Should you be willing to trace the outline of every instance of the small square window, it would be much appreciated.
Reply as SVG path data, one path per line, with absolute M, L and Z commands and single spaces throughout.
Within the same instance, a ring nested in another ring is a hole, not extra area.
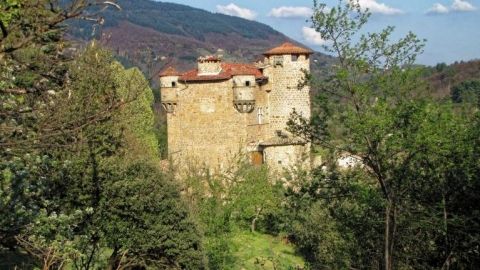
M 291 57 L 292 61 L 294 62 L 298 61 L 299 55 L 297 54 L 293 54 Z
M 279 56 L 274 56 L 273 59 L 273 65 L 276 66 L 283 66 L 283 56 L 281 55 L 277 55 Z
M 176 82 L 172 82 L 171 85 L 172 87 L 176 87 Z
M 245 86 L 249 87 L 251 85 L 250 81 L 246 81 L 245 84 Z

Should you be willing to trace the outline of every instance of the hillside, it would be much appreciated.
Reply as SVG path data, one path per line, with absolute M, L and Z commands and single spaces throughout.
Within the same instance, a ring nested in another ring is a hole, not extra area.
M 199 56 L 207 54 L 220 54 L 228 61 L 252 61 L 267 49 L 291 39 L 270 27 L 261 23 L 240 18 L 211 12 L 183 5 L 145 0 L 118 0 L 117 3 L 121 6 L 122 10 L 107 9 L 102 15 L 106 21 L 100 29 L 95 29 L 92 25 L 82 21 L 73 22 L 70 33 L 75 39 L 88 40 L 94 35 L 106 46 L 112 49 L 125 63 L 140 66 L 144 69 L 155 72 L 168 65 L 175 65 L 184 70 L 192 67 Z M 318 70 L 330 64 L 333 58 L 317 52 L 313 57 L 313 69 Z
M 455 86 L 463 82 L 471 80 L 480 80 L 480 60 L 471 60 L 473 61 L 461 62 L 457 62 L 450 65 L 447 65 L 443 63 L 438 64 L 434 67 L 428 68 L 426 70 L 426 76 L 430 91 L 433 96 L 440 98 L 449 97 L 451 93 L 451 89 Z

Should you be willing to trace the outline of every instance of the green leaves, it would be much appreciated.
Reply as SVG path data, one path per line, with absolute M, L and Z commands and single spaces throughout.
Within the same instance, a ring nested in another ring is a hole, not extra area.
M 204 269 L 205 265 L 200 236 L 193 221 L 189 217 L 186 207 L 182 203 L 177 187 L 154 167 L 140 163 L 134 163 L 122 168 L 121 166 L 111 176 L 109 183 L 105 187 L 105 195 L 102 200 L 101 215 L 104 220 L 100 225 L 105 234 L 105 239 L 110 247 L 115 249 L 112 257 L 120 265 L 127 262 L 134 265 L 157 268 L 161 267 L 167 269 Z
M 472 104 L 480 107 L 480 80 L 472 80 L 468 81 L 465 81 L 451 88 L 451 98 L 453 102 L 458 103 L 462 102 Z
M 30 46 L 15 51 L 16 57 L 29 66 L 23 70 L 11 62 L 1 63 L 8 67 L 6 74 L 11 80 L 2 85 L 24 87 L 15 94 L 2 95 L 2 112 L 0 179 L 0 245 L 27 251 L 45 268 L 60 268 L 66 264 L 75 269 L 99 268 L 109 265 L 113 269 L 127 265 L 142 267 L 181 269 L 203 269 L 205 265 L 200 235 L 181 201 L 178 188 L 158 170 L 158 149 L 153 128 L 152 93 L 147 81 L 138 69 L 126 70 L 113 60 L 110 53 L 92 44 L 73 57 L 73 61 L 67 63 L 52 61 L 51 54 L 59 58 L 59 51 L 34 43 Z M 56 35 L 47 32 L 44 41 L 49 44 L 62 46 Z M 44 80 L 44 71 L 50 76 Z
M 19 14 L 19 10 L 21 6 L 21 4 L 19 0 L 1 0 L 0 3 L 0 22 L 2 30 L 3 35 L 3 39 L 7 34 L 6 30 L 10 23 L 12 19 L 14 19 Z
M 360 160 L 362 167 L 337 171 L 338 175 L 323 173 L 317 176 L 322 181 L 330 180 L 332 184 L 315 186 L 318 193 L 335 191 L 343 195 L 332 199 L 312 196 L 316 203 L 325 205 L 332 220 L 328 224 L 338 224 L 338 228 L 331 229 L 339 233 L 337 238 L 349 241 L 347 255 L 354 268 L 378 268 L 391 269 L 408 267 L 421 268 L 441 268 L 447 265 L 470 268 L 478 259 L 466 254 L 477 254 L 478 249 L 462 236 L 467 224 L 475 224 L 479 219 L 462 210 L 469 205 L 477 205 L 478 196 L 472 196 L 467 190 L 478 183 L 479 162 L 475 154 L 479 141 L 471 135 L 478 130 L 474 106 L 460 108 L 446 102 L 435 101 L 426 95 L 425 86 L 420 69 L 414 67 L 417 55 L 422 53 L 425 41 L 410 33 L 392 42 L 393 27 L 388 27 L 377 33 L 359 33 L 371 14 L 361 8 L 358 1 L 340 1 L 339 5 L 327 11 L 325 5 L 316 3 L 312 24 L 327 42 L 325 49 L 335 54 L 339 62 L 332 69 L 328 78 L 318 84 L 320 94 L 314 111 L 320 124 L 304 126 L 309 123 L 294 116 L 290 122 L 291 130 L 332 152 L 331 160 L 325 161 L 325 170 L 335 170 L 338 156 L 351 156 Z M 454 88 L 453 97 L 459 102 L 464 92 L 467 99 L 477 103 L 474 83 L 469 82 Z M 310 237 L 319 243 L 322 235 L 315 235 L 312 229 L 306 228 L 305 243 Z M 321 255 L 322 251 L 312 244 L 304 252 L 316 252 Z M 480 232 L 475 230 L 467 233 L 476 239 Z M 313 258 L 318 264 L 328 259 L 328 255 L 324 258 Z M 376 260 L 375 266 L 362 258 Z M 336 241 L 330 238 L 325 245 L 331 244 Z

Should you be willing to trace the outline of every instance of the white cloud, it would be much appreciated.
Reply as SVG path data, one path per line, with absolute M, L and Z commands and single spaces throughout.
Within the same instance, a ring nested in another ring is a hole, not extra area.
M 449 13 L 449 8 L 439 3 L 435 3 L 427 12 L 427 14 L 444 14 Z
M 308 27 L 303 27 L 302 30 L 303 38 L 309 43 L 313 45 L 324 45 L 327 43 L 317 31 L 315 31 L 315 29 Z
M 233 3 L 224 6 L 220 5 L 217 5 L 216 8 L 218 12 L 223 14 L 240 17 L 246 19 L 250 20 L 254 20 L 256 18 L 257 14 L 253 11 L 249 9 L 240 7 Z
M 404 12 L 402 10 L 387 6 L 386 4 L 382 3 L 378 3 L 377 0 L 359 0 L 359 2 L 360 6 L 364 9 L 368 8 L 370 12 L 374 13 L 378 13 L 386 15 L 396 15 L 401 14 Z
M 466 1 L 462 0 L 454 0 L 454 1 L 451 7 L 455 11 L 475 11 L 477 8 L 470 3 Z
M 304 18 L 309 17 L 313 14 L 313 10 L 312 9 L 308 7 L 296 6 L 280 6 L 282 7 L 274 8 L 270 11 L 268 15 L 272 17 L 281 18 Z

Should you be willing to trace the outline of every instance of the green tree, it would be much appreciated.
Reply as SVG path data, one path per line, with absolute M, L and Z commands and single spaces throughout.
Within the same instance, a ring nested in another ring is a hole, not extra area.
M 14 237 L 22 228 L 38 211 L 38 204 L 43 205 L 38 199 L 38 195 L 45 187 L 44 175 L 39 174 L 42 168 L 52 166 L 53 161 L 48 151 L 59 150 L 72 143 L 71 139 L 61 140 L 65 135 L 75 131 L 67 128 L 77 129 L 84 124 L 84 119 L 79 119 L 77 124 L 55 121 L 54 113 L 61 103 L 60 98 L 69 93 L 67 72 L 68 64 L 72 59 L 72 55 L 66 52 L 68 47 L 63 35 L 64 29 L 63 23 L 69 19 L 86 16 L 85 9 L 92 5 L 103 4 L 98 2 L 79 0 L 72 1 L 72 5 L 62 8 L 57 1 L 17 1 L 0 1 L 0 22 L 1 26 L 0 51 L 0 167 L 1 173 L 0 186 L 3 197 L 0 206 L 1 222 L 0 242 L 10 247 L 15 244 Z
M 85 217 L 74 233 L 76 247 L 82 255 L 72 259 L 76 268 L 89 269 L 101 263 L 100 255 L 106 247 L 113 250 L 109 264 L 112 269 L 123 263 L 133 266 L 201 269 L 204 263 L 201 242 L 194 223 L 189 221 L 188 213 L 180 201 L 179 191 L 156 169 L 159 160 L 155 137 L 153 130 L 152 93 L 145 79 L 137 69 L 126 70 L 113 60 L 111 54 L 92 45 L 84 53 L 79 59 L 72 63 L 71 82 L 73 93 L 64 97 L 66 106 L 58 110 L 55 115 L 69 122 L 76 123 L 78 118 L 88 119 L 89 124 L 83 126 L 73 135 L 80 140 L 72 146 L 73 152 L 61 153 L 61 160 L 68 160 L 72 163 L 56 177 L 62 190 L 69 190 L 67 195 L 58 192 L 52 197 L 46 199 L 56 203 L 56 213 L 69 213 L 78 209 L 92 209 L 91 214 Z
M 109 264 L 115 266 L 120 251 L 127 262 L 135 262 L 135 266 L 159 266 L 173 268 L 200 269 L 204 266 L 201 242 L 194 223 L 189 221 L 188 213 L 180 201 L 179 191 L 158 170 L 158 150 L 153 128 L 152 93 L 145 78 L 135 69 L 126 70 L 113 60 L 110 54 L 92 43 L 80 54 L 65 54 L 62 22 L 70 18 L 84 15 L 84 8 L 100 2 L 76 1 L 65 11 L 53 1 L 50 6 L 48 1 L 25 1 L 8 25 L 8 35 L 1 40 L 1 116 L 2 124 L 0 144 L 2 159 L 0 164 L 1 226 L 0 238 L 2 246 L 29 252 L 46 269 L 68 265 L 76 269 L 92 269 L 108 264 L 102 256 L 109 250 L 118 249 Z M 131 233 L 121 238 L 120 246 L 109 232 L 125 230 L 125 223 L 119 222 L 117 214 L 131 215 L 128 226 Z M 149 212 L 139 209 L 142 205 L 132 199 L 142 195 L 146 202 L 159 204 Z M 128 194 L 134 197 L 123 205 L 119 203 L 119 194 Z M 152 243 L 151 237 L 168 236 L 156 238 Z
M 18 15 L 18 13 L 20 5 L 20 1 L 14 0 L 3 0 L 0 4 L 0 10 L 2 11 L 0 14 L 0 28 L 2 35 L 2 39 L 6 38 L 9 34 L 7 28 L 12 20 Z
M 233 217 L 239 220 L 239 222 L 248 221 L 251 233 L 256 231 L 258 222 L 264 220 L 266 216 L 275 212 L 281 202 L 280 183 L 273 183 L 271 175 L 266 167 L 253 167 L 249 164 L 244 164 L 240 169 L 238 173 L 238 179 L 233 187 L 232 186 L 231 196 L 233 211 Z
M 121 107 L 119 114 L 113 116 L 113 122 L 117 123 L 115 129 L 122 130 L 125 143 L 124 143 L 129 152 L 127 156 L 134 160 L 146 160 L 152 162 L 159 162 L 160 157 L 157 140 L 154 127 L 154 115 L 152 108 L 154 102 L 153 98 L 153 94 L 148 82 L 138 68 L 131 68 L 126 70 L 119 64 L 115 62 L 114 67 L 115 79 L 118 84 L 119 97 L 127 103 Z
M 442 233 L 428 223 L 432 217 L 425 214 L 430 213 L 437 217 L 437 226 L 454 221 L 448 215 L 444 216 L 438 207 L 442 205 L 441 191 L 430 188 L 450 179 L 446 177 L 451 169 L 440 157 L 455 153 L 456 140 L 464 140 L 464 129 L 471 121 L 471 115 L 456 115 L 450 106 L 434 103 L 423 97 L 424 82 L 420 78 L 420 73 L 413 65 L 417 55 L 423 49 L 423 42 L 411 33 L 395 42 L 389 41 L 394 27 L 388 27 L 379 33 L 359 34 L 371 14 L 361 8 L 358 1 L 340 1 L 340 5 L 327 10 L 325 5 L 315 3 L 312 25 L 327 43 L 323 48 L 337 57 L 338 62 L 327 79 L 318 83 L 320 104 L 318 117 L 314 118 L 320 125 L 308 127 L 306 121 L 294 114 L 291 123 L 292 131 L 311 139 L 335 153 L 346 154 L 359 158 L 366 174 L 363 180 L 366 190 L 376 191 L 377 195 L 368 192 L 369 201 L 384 209 L 367 218 L 373 219 L 371 228 L 348 226 L 347 216 L 339 215 L 344 207 L 332 208 L 333 217 L 341 222 L 339 227 L 346 225 L 357 239 L 362 239 L 358 230 L 363 228 L 382 236 L 383 248 L 374 241 L 373 247 L 380 256 L 373 256 L 378 260 L 375 268 L 391 269 L 419 265 L 419 261 L 414 262 L 409 259 L 418 256 L 425 260 L 433 260 L 426 263 L 431 267 L 440 267 L 452 264 L 452 247 L 435 240 Z M 431 201 L 420 204 L 411 198 L 430 195 Z M 350 197 L 359 193 L 353 186 L 347 185 Z M 352 261 L 352 267 L 368 267 L 362 261 Z M 420 242 L 414 233 L 417 229 L 422 231 L 424 237 Z M 464 181 L 479 181 L 470 174 Z M 361 214 L 366 215 L 379 209 L 373 208 Z M 360 200 L 354 200 L 354 205 L 360 206 Z M 473 261 L 471 256 L 464 263 Z M 470 245 L 470 253 L 476 249 Z M 434 174 L 431 168 L 438 168 Z M 348 203 L 343 198 L 339 202 Z M 463 150 L 470 152 L 472 148 Z M 383 223 L 383 228 L 378 226 Z
M 295 129 L 336 152 L 345 153 L 359 157 L 369 174 L 368 178 L 374 180 L 383 199 L 381 203 L 384 208 L 383 225 L 383 269 L 391 269 L 404 263 L 401 259 L 395 262 L 393 258 L 400 258 L 399 252 L 407 241 L 402 242 L 403 238 L 399 230 L 409 222 L 404 219 L 410 215 L 411 206 L 405 203 L 415 182 L 415 176 L 404 173 L 427 153 L 433 155 L 440 150 L 432 138 L 449 138 L 443 130 L 439 129 L 440 125 L 449 125 L 448 121 L 438 122 L 436 107 L 420 100 L 422 84 L 416 69 L 412 67 L 418 53 L 422 52 L 423 42 L 411 33 L 396 42 L 391 42 L 390 38 L 393 28 L 389 27 L 379 33 L 358 34 L 370 16 L 369 12 L 362 9 L 357 1 L 350 1 L 344 4 L 342 0 L 340 5 L 327 11 L 324 4 L 317 5 L 312 20 L 313 26 L 329 44 L 323 47 L 338 57 L 338 65 L 332 70 L 332 74 L 326 81 L 319 83 L 322 99 L 329 101 L 322 103 L 325 116 L 323 124 L 330 130 L 326 133 L 315 128 L 309 130 L 299 125 Z M 303 123 L 294 116 L 294 122 L 298 124 Z M 357 44 L 352 42 L 358 38 Z
M 119 179 L 106 186 L 104 199 L 102 200 L 101 215 L 106 221 L 101 224 L 108 246 L 113 249 L 110 259 L 109 269 L 116 269 L 120 266 L 125 267 L 145 267 L 159 269 L 205 269 L 205 263 L 200 235 L 195 224 L 190 218 L 186 208 L 183 204 L 177 187 L 158 172 L 156 168 L 149 165 L 139 163 L 126 166 L 119 166 L 117 171 L 112 172 L 112 179 Z
M 459 83 L 459 84 L 452 87 L 451 92 L 451 98 L 453 102 L 458 103 L 464 102 L 480 106 L 480 81 L 478 80 L 468 80 L 470 81 L 466 81 Z
M 408 112 L 410 104 L 408 102 L 413 90 L 418 88 L 418 75 L 411 66 L 414 62 L 418 53 L 422 51 L 423 43 L 412 33 L 392 44 L 389 39 L 394 27 L 389 27 L 379 33 L 371 33 L 359 36 L 357 44 L 352 41 L 368 20 L 370 12 L 362 10 L 358 1 L 350 1 L 345 4 L 341 0 L 339 5 L 327 11 L 324 4 L 315 4 L 315 10 L 312 19 L 313 26 L 328 43 L 324 49 L 335 54 L 339 63 L 332 71 L 332 75 L 319 86 L 324 100 L 335 100 L 334 107 L 324 111 L 332 112 L 333 122 L 341 128 L 340 136 L 333 143 L 324 136 L 316 136 L 323 142 L 337 151 L 361 157 L 362 161 L 378 184 L 385 199 L 384 265 L 385 269 L 392 269 L 397 212 L 397 203 L 401 200 L 397 192 L 395 180 L 392 170 L 398 166 L 408 162 L 414 153 L 404 152 L 396 138 L 402 139 L 402 114 L 397 114 L 404 109 Z

